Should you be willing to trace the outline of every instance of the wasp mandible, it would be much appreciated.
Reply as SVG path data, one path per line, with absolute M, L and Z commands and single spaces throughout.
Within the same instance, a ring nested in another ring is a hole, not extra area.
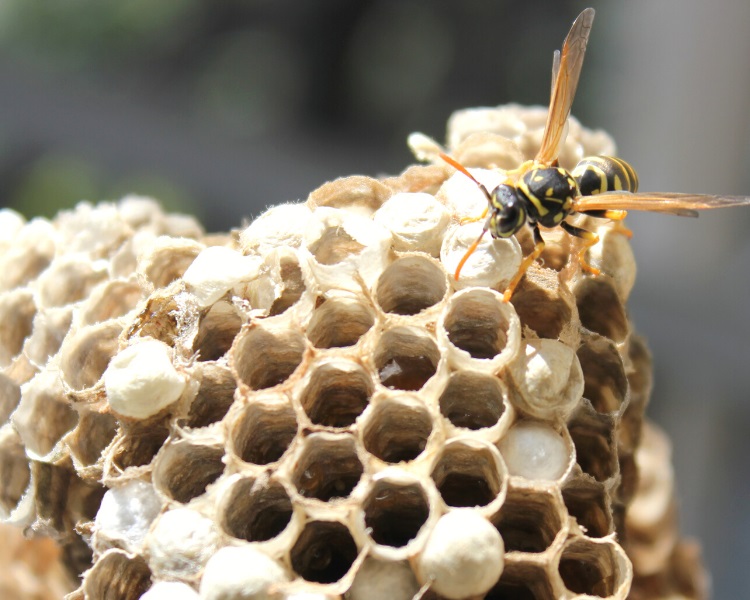
M 440 153 L 441 158 L 475 182 L 487 199 L 489 205 L 479 219 L 487 218 L 482 233 L 469 248 L 457 266 L 454 276 L 458 280 L 462 268 L 488 230 L 493 238 L 509 238 L 528 224 L 532 229 L 535 248 L 524 259 L 505 291 L 503 298 L 507 303 L 529 267 L 540 257 L 545 245 L 539 227 L 562 227 L 568 234 L 584 240 L 577 257 L 583 270 L 597 276 L 600 271 L 585 261 L 585 252 L 600 240 L 596 234 L 566 221 L 567 216 L 579 214 L 618 221 L 624 219 L 629 209 L 697 217 L 700 210 L 750 204 L 750 197 L 673 193 L 638 193 L 638 178 L 634 169 L 622 159 L 604 156 L 584 157 L 571 172 L 558 166 L 557 159 L 577 87 L 595 12 L 593 8 L 587 8 L 576 18 L 560 50 L 555 52 L 553 63 L 553 79 L 549 109 L 540 148 L 534 159 L 526 162 L 516 169 L 507 172 L 505 181 L 490 191 L 463 166 L 446 154 Z M 626 228 L 620 228 L 625 235 L 631 234 Z

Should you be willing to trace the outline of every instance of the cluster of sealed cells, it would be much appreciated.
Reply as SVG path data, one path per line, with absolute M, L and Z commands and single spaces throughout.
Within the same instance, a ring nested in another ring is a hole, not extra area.
M 60 539 L 70 571 L 77 576 L 93 562 L 74 597 L 138 598 L 158 582 L 183 582 L 206 598 L 222 598 L 200 583 L 221 547 L 254 547 L 270 558 L 280 574 L 267 584 L 284 597 L 311 590 L 333 597 L 368 598 L 366 576 L 398 577 L 408 598 L 428 582 L 419 561 L 439 521 L 453 511 L 472 510 L 501 534 L 504 556 L 497 581 L 478 593 L 488 598 L 626 597 L 634 574 L 622 545 L 627 509 L 637 489 L 636 453 L 650 385 L 648 353 L 631 332 L 624 306 L 632 281 L 632 258 L 622 235 L 602 226 L 598 262 L 607 276 L 583 278 L 564 244 L 551 244 L 542 265 L 533 266 L 510 304 L 501 300 L 508 275 L 497 275 L 494 286 L 474 285 L 453 280 L 451 241 L 460 229 L 458 200 L 443 188 L 465 184 L 441 164 L 413 168 L 388 181 L 355 176 L 324 185 L 303 204 L 274 208 L 238 236 L 207 237 L 189 220 L 167 217 L 148 201 L 131 199 L 117 206 L 81 207 L 54 222 L 15 222 L 5 214 L 4 281 L 0 304 L 3 327 L 0 339 L 0 506 L 5 520 Z M 163 343 L 186 386 L 174 403 L 137 418 L 114 409 L 102 378 L 114 356 L 149 339 Z M 463 160 L 480 152 L 485 163 L 517 162 L 501 130 L 493 139 L 454 141 L 454 155 Z M 574 130 L 562 156 L 597 153 L 607 141 Z M 199 257 L 215 247 L 248 260 L 236 275 L 225 255 L 200 267 Z M 491 248 L 519 261 L 518 241 L 498 240 Z M 421 218 L 393 217 L 392 200 L 407 208 L 413 199 Z M 537 114 L 513 108 L 513 118 L 535 133 Z M 462 598 L 461 594 L 436 585 L 425 597 Z M 476 276 L 492 279 L 494 269 L 509 269 L 491 261 Z M 470 182 L 458 196 L 477 192 Z M 133 511 L 123 522 L 121 505 Z

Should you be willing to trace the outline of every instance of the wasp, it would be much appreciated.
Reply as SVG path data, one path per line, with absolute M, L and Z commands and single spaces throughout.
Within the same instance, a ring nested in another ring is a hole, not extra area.
M 584 253 L 600 240 L 595 233 L 574 225 L 566 220 L 571 215 L 579 214 L 618 221 L 624 219 L 629 209 L 684 216 L 697 217 L 700 210 L 750 204 L 750 197 L 704 195 L 676 193 L 638 193 L 638 177 L 632 166 L 619 158 L 600 156 L 583 158 L 571 172 L 558 166 L 558 155 L 578 83 L 595 12 L 593 8 L 587 8 L 577 17 L 565 39 L 561 50 L 554 53 L 550 105 L 540 148 L 535 158 L 508 172 L 505 181 L 490 191 L 459 163 L 444 153 L 439 153 L 442 159 L 475 182 L 487 199 L 488 207 L 478 220 L 487 219 L 479 237 L 469 248 L 457 266 L 454 277 L 457 281 L 464 265 L 488 230 L 493 238 L 509 238 L 526 226 L 532 227 L 534 250 L 524 258 L 502 297 L 507 303 L 527 270 L 540 257 L 545 245 L 539 228 L 561 227 L 569 234 L 584 241 L 577 257 L 583 271 L 597 276 L 600 271 L 586 262 Z M 629 236 L 630 231 L 621 226 L 620 231 Z

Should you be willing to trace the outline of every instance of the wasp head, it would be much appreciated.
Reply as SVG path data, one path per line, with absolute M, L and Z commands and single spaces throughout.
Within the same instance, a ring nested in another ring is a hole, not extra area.
M 505 184 L 501 184 L 494 189 L 491 195 L 491 209 L 488 228 L 492 236 L 496 238 L 509 238 L 523 227 L 527 219 L 527 213 L 525 204 L 513 186 Z

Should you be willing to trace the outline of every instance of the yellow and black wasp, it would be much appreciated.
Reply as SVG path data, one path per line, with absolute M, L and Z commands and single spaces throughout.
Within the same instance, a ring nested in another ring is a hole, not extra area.
M 634 169 L 626 162 L 618 158 L 599 156 L 583 158 L 571 172 L 558 166 L 557 160 L 566 125 L 572 106 L 595 13 L 594 9 L 588 7 L 577 17 L 564 41 L 562 50 L 554 52 L 553 79 L 549 110 L 540 148 L 535 158 L 508 172 L 505 181 L 490 192 L 458 162 L 441 152 L 441 158 L 475 182 L 487 198 L 488 207 L 480 218 L 487 217 L 482 233 L 470 247 L 459 263 L 454 276 L 458 280 L 462 268 L 487 231 L 495 238 L 509 238 L 526 225 L 531 226 L 535 244 L 533 251 L 525 258 L 504 293 L 504 301 L 509 301 L 515 289 L 532 263 L 540 257 L 545 245 L 539 227 L 551 228 L 559 226 L 571 235 L 585 241 L 577 256 L 582 269 L 596 276 L 600 272 L 585 261 L 585 251 L 600 240 L 596 234 L 565 221 L 569 215 L 580 214 L 620 221 L 629 209 L 697 217 L 700 210 L 750 204 L 750 197 L 668 193 L 637 193 L 638 179 Z M 630 231 L 620 228 L 627 235 Z

